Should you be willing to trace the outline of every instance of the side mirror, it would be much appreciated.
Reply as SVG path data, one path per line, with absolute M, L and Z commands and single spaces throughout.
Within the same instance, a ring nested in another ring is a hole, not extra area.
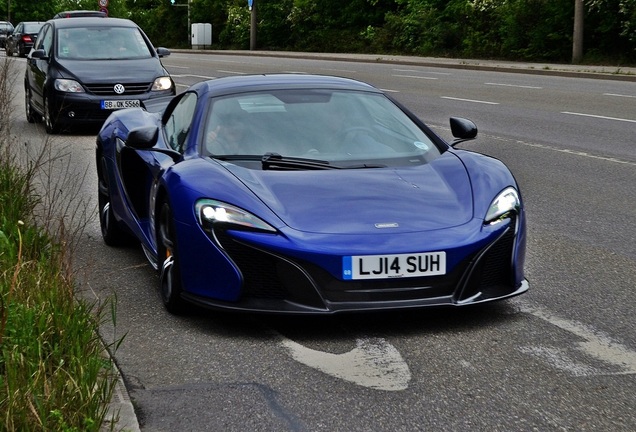
M 164 154 L 170 156 L 175 162 L 182 158 L 182 154 L 172 149 L 158 148 L 154 148 L 158 141 L 159 129 L 157 126 L 149 126 L 147 127 L 141 127 L 130 130 L 126 142 L 126 146 L 138 150 L 148 150 Z
M 48 56 L 46 52 L 42 49 L 36 49 L 38 50 L 33 50 L 29 55 L 30 58 L 35 59 L 40 59 L 47 60 L 48 58 Z
M 133 129 L 130 131 L 126 140 L 126 146 L 136 149 L 151 149 L 157 143 L 159 130 L 157 126 L 151 126 L 147 127 L 142 127 Z
M 166 48 L 162 47 L 155 48 L 157 53 L 160 58 L 169 56 L 170 55 L 170 51 Z
M 451 146 L 455 146 L 458 143 L 474 139 L 477 137 L 478 130 L 475 124 L 470 120 L 462 118 L 455 117 L 451 117 L 450 120 L 451 133 L 455 139 L 451 144 Z

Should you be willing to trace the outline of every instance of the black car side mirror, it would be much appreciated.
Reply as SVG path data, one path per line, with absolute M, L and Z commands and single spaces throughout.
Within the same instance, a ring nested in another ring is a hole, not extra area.
M 474 139 L 477 137 L 478 130 L 475 124 L 470 120 L 462 118 L 455 117 L 451 117 L 450 122 L 451 132 L 454 138 L 456 138 L 451 144 L 451 146 L 455 146 L 458 143 Z
M 127 138 L 126 139 L 126 146 L 134 149 L 155 151 L 170 156 L 175 161 L 179 160 L 182 156 L 181 153 L 174 150 L 161 148 L 154 148 L 158 141 L 159 128 L 155 126 L 150 126 L 148 127 L 141 127 L 130 130 Z
M 46 52 L 42 49 L 37 49 L 39 50 L 33 50 L 30 54 L 30 58 L 35 59 L 41 59 L 46 60 L 49 58 Z
M 126 140 L 126 146 L 136 149 L 151 149 L 157 143 L 159 130 L 156 126 L 149 127 L 143 127 L 131 129 Z
M 166 48 L 162 47 L 155 48 L 157 53 L 160 58 L 169 56 L 170 55 L 170 51 Z

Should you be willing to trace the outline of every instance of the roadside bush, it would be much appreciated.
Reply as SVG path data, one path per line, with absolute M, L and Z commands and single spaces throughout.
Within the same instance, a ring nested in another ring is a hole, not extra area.
M 71 265 L 72 247 L 77 240 L 74 236 L 82 232 L 85 215 L 82 205 L 69 204 L 56 190 L 62 188 L 74 194 L 73 182 L 78 182 L 69 177 L 61 180 L 43 181 L 59 158 L 51 157 L 49 144 L 42 146 L 44 150 L 34 157 L 23 160 L 16 155 L 23 144 L 11 132 L 11 110 L 2 115 L 0 134 L 0 431 L 98 431 L 103 421 L 116 377 L 110 360 L 105 354 L 98 330 L 104 317 L 103 308 L 77 299 L 75 295 L 75 276 Z M 4 59 L 0 64 L 0 107 L 11 107 L 16 74 L 12 69 L 13 59 Z

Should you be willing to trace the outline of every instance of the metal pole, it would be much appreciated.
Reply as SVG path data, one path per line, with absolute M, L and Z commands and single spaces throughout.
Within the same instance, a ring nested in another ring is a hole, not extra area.
M 575 0 L 574 27 L 573 36 L 573 40 L 572 63 L 574 64 L 578 63 L 582 60 L 583 54 L 583 44 L 584 22 L 584 0 Z
M 256 46 L 257 20 L 256 16 L 257 0 L 253 0 L 252 5 L 250 21 L 250 50 L 256 50 Z

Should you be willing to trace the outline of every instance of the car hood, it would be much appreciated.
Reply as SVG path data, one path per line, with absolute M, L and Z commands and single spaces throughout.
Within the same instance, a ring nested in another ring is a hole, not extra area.
M 60 67 L 60 74 L 67 78 L 74 78 L 83 83 L 111 83 L 152 82 L 156 77 L 168 75 L 161 63 L 157 58 L 152 58 L 121 60 L 57 60 Z
M 431 163 L 415 167 L 355 169 L 308 171 L 259 171 L 228 164 L 227 168 L 237 177 L 288 226 L 298 231 L 326 234 L 359 234 L 385 232 L 399 233 L 443 229 L 467 223 L 473 216 L 473 196 L 468 175 L 462 162 L 453 153 L 446 153 Z

